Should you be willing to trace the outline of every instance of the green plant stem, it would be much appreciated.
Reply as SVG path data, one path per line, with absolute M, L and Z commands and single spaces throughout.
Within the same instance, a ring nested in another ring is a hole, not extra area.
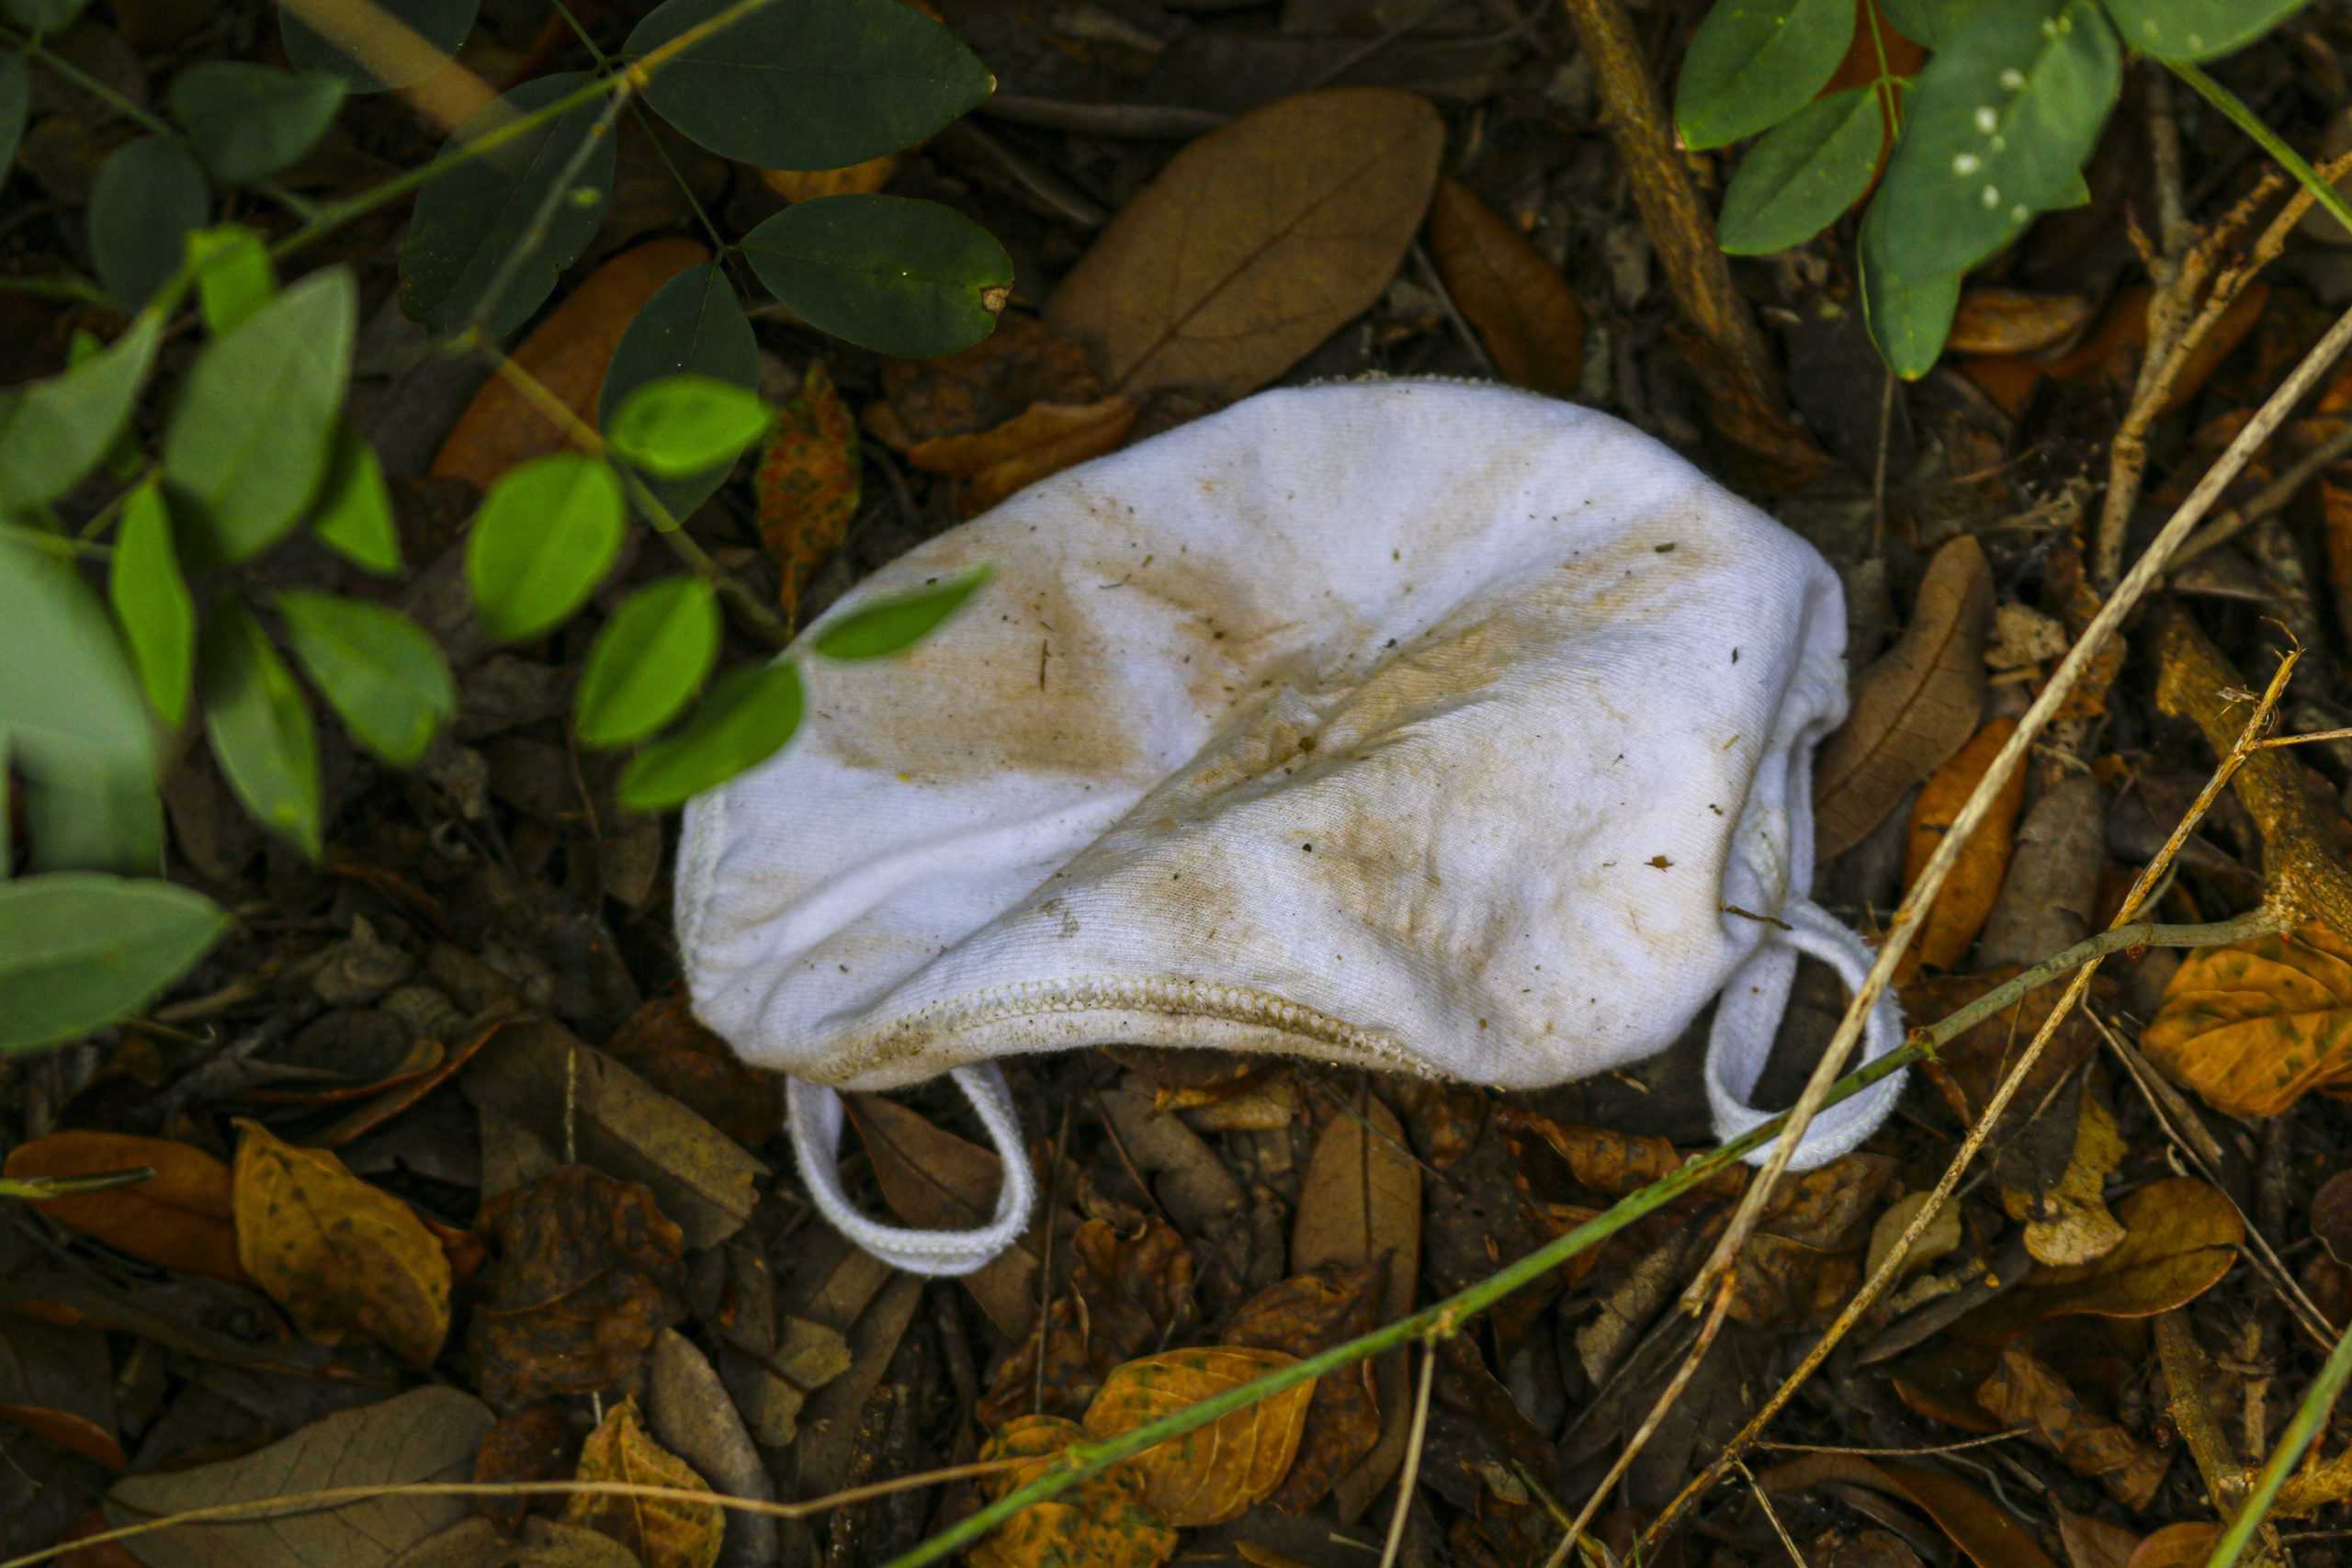
M 1057 1467 L 893 1560 L 887 1568 L 917 1568 L 965 1547 L 1032 1503 L 1042 1501 L 1122 1460 L 1288 1389 L 1418 1338 L 1438 1337 L 1700 1185 L 1717 1170 L 1770 1143 L 1789 1119 L 1784 1113 L 1624 1198 L 1598 1216 L 1471 1287 L 1372 1332 L 1108 1440 L 1071 1445 Z M 1843 1101 L 1885 1077 L 1933 1055 L 1944 1044 L 2039 987 L 2104 954 L 2136 946 L 2215 946 L 2276 931 L 2279 917 L 2265 906 L 2230 920 L 2190 926 L 2140 924 L 2101 932 L 2027 970 L 1930 1027 L 1914 1031 L 1905 1045 L 1831 1085 L 1823 1107 Z
M 2312 193 L 2314 200 L 2352 233 L 2352 204 L 2233 93 L 2192 63 L 2167 60 L 2161 62 L 2264 149 L 2270 157 Z
M 1878 69 L 1877 78 L 1873 85 L 1880 99 L 1886 120 L 1887 138 L 1890 142 L 1901 133 L 1901 110 L 1896 90 L 1896 80 L 1889 67 L 1877 5 L 1873 1 L 1861 6 L 1868 22 Z
M 22 524 L 0 520 L 0 538 L 13 539 L 46 553 L 70 558 L 83 557 L 106 559 L 111 556 L 111 547 L 88 542 Z
M 93 282 L 75 276 L 37 278 L 0 277 L 0 292 L 21 293 L 40 298 L 111 306 L 112 300 Z
M 2253 1489 L 2214 1546 L 2206 1568 L 2233 1568 L 2264 1522 L 2287 1480 L 2327 1424 L 2342 1389 L 2352 1375 L 2352 1331 L 2347 1331 L 2336 1343 L 2258 1474 Z

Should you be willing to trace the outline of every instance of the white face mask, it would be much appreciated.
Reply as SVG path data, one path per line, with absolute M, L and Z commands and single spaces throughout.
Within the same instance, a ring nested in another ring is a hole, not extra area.
M 1839 585 L 1812 547 L 1647 437 L 1600 413 L 1492 386 L 1396 380 L 1275 391 L 1041 483 L 877 572 L 851 603 L 910 591 L 986 562 L 997 575 L 966 611 L 905 659 L 815 671 L 806 726 L 784 752 L 687 807 L 675 907 L 695 1011 L 749 1061 L 791 1074 L 791 1130 L 803 1177 L 827 1218 L 881 1258 L 925 1273 L 976 1269 L 1022 1233 L 1035 1194 L 998 1056 L 1115 1043 L 1273 1052 L 1525 1089 L 1584 1077 L 1660 1053 L 1719 992 L 1705 1072 L 1718 1134 L 1730 1138 L 1768 1119 L 1749 1105 L 1804 952 L 1859 987 L 1871 957 L 1859 939 L 1812 904 L 1812 750 L 1846 708 Z M 972 1233 L 908 1232 L 855 1214 L 838 1179 L 839 1089 L 888 1089 L 952 1070 L 1003 1156 L 1006 1184 L 993 1224 Z M 1852 1149 L 1893 1108 L 1894 1077 L 1816 1117 L 1795 1163 L 1816 1166 Z M 1897 1010 L 1884 998 L 1868 1021 L 1866 1057 L 1900 1043 Z

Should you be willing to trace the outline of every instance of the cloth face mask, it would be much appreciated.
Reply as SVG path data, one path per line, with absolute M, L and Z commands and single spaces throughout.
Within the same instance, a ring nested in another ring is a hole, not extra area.
M 791 746 L 686 808 L 675 908 L 695 1010 L 749 1062 L 785 1072 L 795 1157 L 820 1211 L 877 1258 L 922 1273 L 965 1272 L 1003 1250 L 1026 1226 L 1034 1184 L 997 1057 L 1113 1043 L 1270 1052 L 1523 1089 L 1578 1078 L 1658 1054 L 1719 994 L 1704 1069 L 1716 1131 L 1728 1139 L 1768 1119 L 1749 1105 L 1804 952 L 1860 986 L 1869 952 L 1813 902 L 1812 751 L 1846 709 L 1840 586 L 1813 547 L 1645 436 L 1602 414 L 1498 387 L 1408 379 L 1274 391 L 1042 482 L 877 572 L 843 609 L 990 564 L 996 575 L 963 612 L 904 659 L 813 670 L 808 719 Z M 838 1176 L 839 1089 L 889 1089 L 949 1071 L 968 1092 L 1002 1160 L 1005 1184 L 992 1222 L 969 1233 L 907 1231 L 856 1214 Z M 1816 1117 L 1795 1162 L 1817 1166 L 1854 1147 L 1893 1108 L 1895 1076 Z M 1866 1058 L 1899 1043 L 1896 1007 L 1883 998 L 1867 1021 Z

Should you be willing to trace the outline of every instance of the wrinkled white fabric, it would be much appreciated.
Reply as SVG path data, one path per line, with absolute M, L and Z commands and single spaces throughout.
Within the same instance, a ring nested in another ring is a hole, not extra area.
M 1812 905 L 1811 754 L 1846 707 L 1839 584 L 1810 546 L 1629 426 L 1593 412 L 1499 387 L 1394 380 L 1275 391 L 1045 481 L 877 572 L 839 612 L 990 562 L 997 575 L 967 609 L 904 660 L 809 669 L 809 716 L 792 746 L 687 807 L 675 907 L 695 1011 L 750 1061 L 793 1075 L 792 1132 L 804 1176 L 829 1218 L 879 1257 L 936 1273 L 975 1267 L 1018 1235 L 1028 1208 L 1026 1165 L 1000 1074 L 962 1074 L 1012 1176 L 991 1225 L 942 1239 L 857 1217 L 838 1181 L 838 1089 L 885 1089 L 1012 1054 L 1114 1043 L 1278 1052 L 1523 1089 L 1588 1076 L 1661 1052 L 1719 992 L 1705 1077 L 1719 1133 L 1735 1136 L 1767 1117 L 1749 1104 L 1804 951 L 1858 985 L 1870 956 L 1856 936 Z M 1902 1084 L 1894 1077 L 1815 1119 L 1796 1163 L 1815 1166 L 1852 1148 L 1889 1111 Z M 1869 1021 L 1866 1058 L 1900 1041 L 1891 999 Z

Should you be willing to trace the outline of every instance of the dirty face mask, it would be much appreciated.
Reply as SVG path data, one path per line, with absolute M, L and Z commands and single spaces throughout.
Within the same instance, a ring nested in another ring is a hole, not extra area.
M 748 1061 L 788 1074 L 791 1142 L 813 1201 L 851 1239 L 901 1269 L 947 1275 L 980 1266 L 1024 1229 L 1035 1190 L 999 1057 L 1109 1043 L 1267 1052 L 1521 1089 L 1582 1077 L 1658 1054 L 1715 1000 L 1704 1073 L 1717 1133 L 1735 1137 L 1768 1118 L 1750 1104 L 1804 953 L 1860 986 L 1871 956 L 1858 938 L 1812 903 L 1811 754 L 1845 710 L 1840 587 L 1814 548 L 1646 437 L 1604 415 L 1503 388 L 1397 380 L 1275 391 L 1041 483 L 877 572 L 842 609 L 991 564 L 995 577 L 964 612 L 903 660 L 820 670 L 795 743 L 686 808 L 675 905 L 695 1010 Z M 842 1089 L 884 1089 L 954 1073 L 1001 1156 L 1005 1181 L 992 1222 L 972 1232 L 907 1231 L 856 1213 L 837 1172 Z M 1894 1077 L 1815 1118 L 1794 1163 L 1817 1166 L 1851 1149 L 1893 1107 Z M 1895 1006 L 1883 998 L 1863 1034 L 1868 1058 L 1899 1043 Z

